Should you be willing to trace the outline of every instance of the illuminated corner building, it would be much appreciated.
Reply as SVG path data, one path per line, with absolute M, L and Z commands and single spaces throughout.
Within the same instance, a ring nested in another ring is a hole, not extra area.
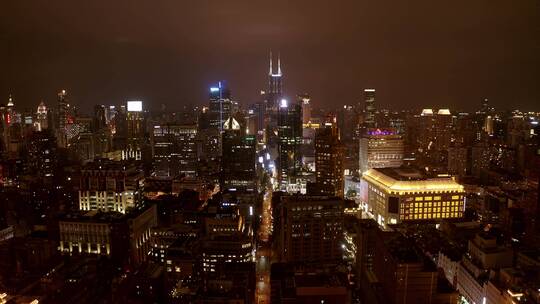
M 134 210 L 128 214 L 123 214 L 116 212 L 105 213 L 94 211 L 84 211 L 66 214 L 59 221 L 59 228 L 60 240 L 59 249 L 62 254 L 75 255 L 79 254 L 104 256 L 117 261 L 129 262 L 135 266 L 150 259 L 152 228 L 157 226 L 157 209 L 155 204 L 145 208 Z
M 222 132 L 223 125 L 226 119 L 228 119 L 233 113 L 233 103 L 231 100 L 231 94 L 229 89 L 225 87 L 224 83 L 218 81 L 218 85 L 210 88 L 209 103 L 209 116 L 210 126 Z
M 136 207 L 140 204 L 142 197 L 140 186 L 144 177 L 142 172 L 135 164 L 128 162 L 117 162 L 105 160 L 97 160 L 84 166 L 81 171 L 79 198 L 79 208 L 86 211 L 90 210 L 115 211 L 122 213 L 126 213 L 128 209 Z
M 145 140 L 145 128 L 143 108 L 143 101 L 127 101 L 127 115 L 126 119 L 127 129 L 127 144 L 126 148 L 123 152 L 124 154 L 123 159 L 131 159 L 142 160 L 142 150 Z
M 315 137 L 315 158 L 316 180 L 316 195 L 325 195 L 339 197 L 343 197 L 344 193 L 344 147 L 341 143 L 339 136 L 339 131 L 334 120 L 334 123 L 327 123 L 321 128 L 317 129 Z
M 195 176 L 198 164 L 197 149 L 197 141 L 198 129 L 196 124 L 172 124 L 154 125 L 151 138 L 153 161 L 153 171 L 156 176 L 167 176 L 171 177 L 182 176 Z
M 235 118 L 229 117 L 223 126 L 222 139 L 221 180 L 221 184 L 222 190 L 237 191 L 255 191 L 257 188 L 257 177 L 255 169 L 256 159 L 256 149 L 255 151 L 256 139 L 254 135 L 245 135 L 245 130 Z
M 375 96 L 376 90 L 371 88 L 366 88 L 368 89 L 364 89 L 364 107 L 365 115 L 364 122 L 366 127 L 370 128 L 374 128 L 375 126 L 375 110 L 376 112 L 375 103 Z
M 360 138 L 359 157 L 359 164 L 360 172 L 363 173 L 372 168 L 395 168 L 399 167 L 403 164 L 404 148 L 403 138 L 396 133 L 395 129 L 379 129 L 369 128 L 364 136 Z
M 225 234 L 209 235 L 203 239 L 200 250 L 201 254 L 201 267 L 204 274 L 215 273 L 219 273 L 223 274 L 224 267 L 228 264 L 237 264 L 253 262 L 253 244 L 251 238 L 240 233 L 235 233 L 231 234 Z
M 278 180 L 280 190 L 286 191 L 288 185 L 296 183 L 296 178 L 300 171 L 302 158 L 301 157 L 300 149 L 302 144 L 302 114 L 301 105 L 297 104 L 288 104 L 287 100 L 281 99 L 278 111 Z
M 344 211 L 344 203 L 342 199 L 325 196 L 313 196 L 291 195 L 281 197 L 281 205 L 278 210 L 279 225 L 276 225 L 276 236 L 278 243 L 278 252 L 281 262 L 330 262 L 342 260 L 343 251 L 342 247 L 343 239 Z
M 370 169 L 362 175 L 362 182 L 368 184 L 362 187 L 363 191 L 367 191 L 367 211 L 374 216 L 380 226 L 410 221 L 437 221 L 450 218 L 462 218 L 464 210 L 464 187 L 450 177 L 429 177 L 419 170 L 408 168 L 381 168 L 377 169 Z

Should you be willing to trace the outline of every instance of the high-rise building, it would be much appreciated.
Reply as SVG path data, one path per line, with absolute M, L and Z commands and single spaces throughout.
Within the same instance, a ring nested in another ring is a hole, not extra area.
M 107 119 L 107 112 L 108 108 L 104 105 L 95 105 L 94 108 L 93 129 L 94 131 L 98 131 L 103 129 L 107 127 L 108 124 Z
M 58 163 L 56 151 L 57 147 L 56 143 L 56 139 L 48 129 L 41 131 L 35 131 L 28 137 L 27 148 L 27 153 L 28 169 L 43 180 L 51 182 L 56 172 L 56 167 Z
M 453 175 L 456 175 L 462 177 L 466 175 L 469 171 L 468 165 L 470 157 L 468 157 L 468 148 L 466 147 L 455 145 L 457 146 L 450 146 L 448 149 L 448 172 Z
M 364 122 L 366 127 L 370 128 L 374 128 L 375 126 L 375 110 L 376 112 L 375 103 L 375 93 L 376 93 L 375 89 L 371 88 L 366 88 L 368 89 L 364 89 L 364 107 L 365 115 Z
M 126 162 L 118 162 L 99 160 L 88 164 L 83 167 L 81 173 L 79 196 L 79 209 L 88 211 L 91 210 L 114 211 L 125 213 L 128 209 L 138 206 L 141 201 L 142 197 L 140 186 L 143 176 L 142 170 L 132 163 Z
M 195 176 L 198 165 L 198 154 L 197 141 L 198 129 L 196 124 L 182 124 L 171 123 L 155 125 L 152 132 L 151 139 L 153 162 L 153 168 L 155 176 L 167 176 L 174 177 L 183 175 L 188 176 Z
M 280 56 L 278 54 L 277 67 L 277 71 L 278 72 L 274 73 L 273 66 L 273 62 L 272 53 L 270 52 L 269 70 L 268 77 L 269 79 L 268 90 L 266 93 L 267 105 L 267 109 L 277 109 L 281 100 L 283 97 L 283 87 L 282 78 L 283 76 L 281 68 Z
M 374 217 L 381 226 L 400 223 L 406 221 L 437 221 L 448 218 L 462 218 L 464 210 L 464 187 L 450 177 L 429 177 L 421 171 L 415 169 L 402 167 L 403 168 L 390 168 L 370 169 L 362 175 L 361 195 L 366 201 L 364 206 Z
M 278 113 L 278 171 L 278 180 L 280 189 L 285 191 L 288 185 L 296 182 L 296 177 L 300 170 L 302 160 L 300 150 L 302 142 L 302 114 L 301 105 L 297 104 L 288 104 L 288 100 L 282 99 L 279 106 Z
M 42 101 L 41 101 L 37 109 L 36 114 L 36 130 L 41 131 L 48 128 L 48 110 L 44 102 Z
M 73 123 L 73 110 L 69 102 L 68 96 L 66 90 L 61 90 L 58 94 L 57 102 L 56 125 L 57 144 L 61 147 L 66 147 L 68 143 L 67 136 L 67 129 L 69 125 Z
M 225 87 L 224 83 L 218 81 L 218 85 L 210 88 L 209 115 L 210 126 L 217 129 L 222 132 L 223 128 L 223 125 L 228 118 L 234 113 L 234 109 L 233 102 L 231 98 L 230 90 Z
M 309 123 L 311 120 L 311 105 L 310 100 L 311 100 L 310 96 L 306 93 L 305 93 L 298 96 L 298 99 L 302 106 L 302 122 L 304 125 Z
M 344 208 L 344 204 L 343 200 L 326 196 L 314 196 L 293 195 L 281 197 L 281 203 L 278 209 L 279 224 L 276 231 L 276 236 L 278 243 L 278 253 L 281 262 L 328 262 L 341 260 L 343 253 L 342 246 L 344 217 L 343 214 Z
M 71 111 L 71 107 L 66 90 L 63 90 L 58 93 L 57 104 L 57 126 L 55 126 L 59 129 L 65 129 L 67 124 L 71 123 L 72 118 Z
M 335 118 L 333 122 L 328 122 L 322 127 L 317 129 L 315 137 L 315 158 L 316 180 L 316 191 L 318 195 L 325 195 L 339 197 L 343 197 L 344 193 L 344 147 L 341 143 L 339 136 L 339 130 Z
M 221 184 L 222 190 L 242 191 L 255 191 L 257 178 L 255 169 L 256 159 L 256 153 L 255 149 L 256 139 L 254 135 L 245 135 L 245 130 L 235 118 L 229 117 L 225 123 L 223 128 L 222 139 L 221 176 Z
M 375 129 L 369 128 L 361 139 L 360 137 L 359 160 L 359 164 L 360 172 L 363 173 L 372 168 L 384 168 L 391 167 L 395 168 L 399 167 L 403 164 L 404 148 L 403 138 L 397 134 L 395 129 Z
M 446 151 L 448 148 L 451 142 L 453 130 L 453 117 L 449 109 L 439 109 L 437 112 L 435 126 L 436 126 L 435 135 L 436 148 L 440 151 Z
M 124 159 L 135 159 L 139 160 L 142 159 L 142 153 L 143 147 L 146 141 L 145 134 L 145 127 L 143 107 L 143 101 L 127 101 L 127 114 L 126 118 L 127 130 L 127 139 L 126 146 L 124 150 Z

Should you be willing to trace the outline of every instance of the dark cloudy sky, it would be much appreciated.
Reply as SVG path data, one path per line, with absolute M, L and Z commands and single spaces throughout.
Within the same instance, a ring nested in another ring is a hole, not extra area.
M 244 104 L 253 102 L 267 82 L 268 51 L 281 52 L 287 96 L 309 92 L 317 106 L 357 103 L 363 87 L 376 87 L 380 107 L 426 107 L 475 108 L 483 97 L 488 97 L 495 106 L 540 110 L 540 0 L 462 0 L 444 1 L 422 0 L 397 1 L 383 0 L 270 1 L 200 0 L 107 1 L 3 0 L 0 4 L 0 97 L 5 100 L 10 92 L 15 95 L 16 105 L 36 107 L 41 98 L 52 104 L 58 89 L 67 88 L 73 102 L 87 111 L 96 103 L 119 103 L 127 99 L 140 98 L 153 105 L 165 104 L 171 108 L 206 102 L 208 88 L 214 81 L 226 80 L 235 97 Z

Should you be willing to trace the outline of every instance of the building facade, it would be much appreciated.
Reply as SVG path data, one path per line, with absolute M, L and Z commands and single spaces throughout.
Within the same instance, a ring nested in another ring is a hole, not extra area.
M 372 168 L 395 168 L 399 167 L 403 164 L 404 148 L 404 142 L 402 136 L 397 134 L 396 129 L 367 129 L 366 134 L 360 138 L 359 157 L 359 164 L 360 172 L 363 173 Z
M 368 193 L 360 194 L 366 199 L 364 206 L 369 213 L 373 215 L 380 225 L 395 224 L 407 221 L 436 221 L 449 218 L 462 218 L 464 210 L 464 187 L 449 177 L 429 177 L 418 170 L 407 168 L 383 168 L 379 169 L 370 169 L 362 175 L 362 182 L 366 184 L 361 189 Z
M 143 174 L 139 168 L 133 164 L 128 162 L 116 162 L 100 160 L 88 164 L 82 168 L 81 172 L 79 196 L 79 206 L 80 210 L 88 211 L 90 210 L 113 211 L 124 213 L 130 208 L 134 208 L 140 203 L 142 196 L 140 185 L 143 179 Z

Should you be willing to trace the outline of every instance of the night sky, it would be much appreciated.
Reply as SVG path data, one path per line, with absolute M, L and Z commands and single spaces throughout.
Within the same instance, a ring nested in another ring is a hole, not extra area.
M 10 92 L 15 96 L 17 106 L 36 108 L 41 99 L 53 104 L 57 90 L 66 87 L 74 104 L 89 112 L 93 104 L 118 104 L 128 99 L 141 98 L 153 108 L 163 104 L 172 109 L 180 109 L 183 105 L 207 103 L 208 86 L 219 80 L 226 80 L 235 98 L 245 105 L 257 101 L 260 90 L 267 88 L 268 50 L 281 53 L 285 92 L 289 97 L 308 91 L 316 107 L 358 103 L 364 87 L 376 87 L 378 107 L 406 108 L 417 107 L 446 107 L 469 110 L 477 109 L 485 96 L 497 107 L 540 110 L 540 0 L 517 0 L 391 1 L 387 0 L 315 1 L 236 1 L 232 0 L 152 1 L 41 1 L 5 0 L 0 2 L 0 96 L 4 104 Z

